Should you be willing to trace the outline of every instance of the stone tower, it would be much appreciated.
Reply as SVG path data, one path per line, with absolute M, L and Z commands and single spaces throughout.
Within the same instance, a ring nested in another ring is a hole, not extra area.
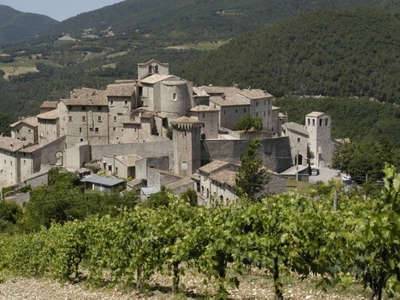
M 204 124 L 193 118 L 185 117 L 186 116 L 173 120 L 171 123 L 173 130 L 173 140 L 174 162 L 174 173 L 184 176 L 189 176 L 201 167 L 201 129 Z
M 309 146 L 310 150 L 314 155 L 314 165 L 320 167 L 324 167 L 331 164 L 333 152 L 331 137 L 331 117 L 322 112 L 310 112 L 306 117 L 305 122 L 305 126 L 309 134 Z

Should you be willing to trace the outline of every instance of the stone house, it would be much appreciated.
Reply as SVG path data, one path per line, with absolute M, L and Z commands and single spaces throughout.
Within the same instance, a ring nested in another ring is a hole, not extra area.
M 38 142 L 38 119 L 35 115 L 34 117 L 22 118 L 17 122 L 14 123 L 10 125 L 11 129 L 11 136 L 12 138 L 27 142 L 29 144 L 37 144 Z
M 288 136 L 290 140 L 291 150 L 291 156 L 293 161 L 293 165 L 297 165 L 297 164 L 306 166 L 308 163 L 307 159 L 308 157 L 308 153 L 309 133 L 306 128 L 302 125 L 293 122 L 289 122 L 282 125 L 282 136 Z
M 15 184 L 21 181 L 20 162 L 20 157 L 21 153 L 18 151 L 27 145 L 27 143 L 15 138 L 3 136 L 0 136 L 0 187 L 10 186 Z
M 138 155 L 134 154 L 129 155 L 115 156 L 115 175 L 119 177 L 126 178 L 135 178 L 136 176 L 136 162 L 142 159 L 142 157 Z
M 83 88 L 78 90 L 74 90 L 71 94 L 70 99 L 61 99 L 58 105 L 60 116 L 60 134 L 66 136 L 66 148 L 74 147 L 78 143 L 88 141 L 90 145 L 109 144 L 109 118 L 108 103 L 106 95 L 106 91 L 101 91 L 87 88 Z
M 199 105 L 190 109 L 190 116 L 195 119 L 204 124 L 201 130 L 201 139 L 218 139 L 219 127 L 219 113 L 220 113 L 219 109 L 213 108 L 209 106 L 205 105 Z
M 58 109 L 53 109 L 55 110 L 50 110 L 37 115 L 38 122 L 39 142 L 40 145 L 44 145 L 49 143 L 55 140 L 60 137 L 60 130 L 59 113 Z

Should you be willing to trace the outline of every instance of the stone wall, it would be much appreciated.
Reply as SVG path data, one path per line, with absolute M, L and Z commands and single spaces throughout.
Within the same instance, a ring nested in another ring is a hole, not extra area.
M 136 154 L 144 158 L 151 157 L 155 157 L 168 156 L 172 159 L 169 160 L 172 161 L 173 152 L 172 141 L 163 139 L 155 142 L 136 143 L 126 144 L 122 144 L 94 145 L 91 146 L 91 160 L 101 160 L 103 156 L 118 156 L 123 155 Z
M 240 164 L 240 155 L 245 153 L 248 141 L 246 140 L 205 140 L 201 142 L 201 156 L 202 165 L 206 164 L 216 159 L 230 162 L 236 164 Z M 263 160 L 264 165 L 274 172 L 283 172 L 292 166 L 289 137 L 280 137 L 276 138 L 265 139 L 261 141 L 260 152 L 260 156 Z

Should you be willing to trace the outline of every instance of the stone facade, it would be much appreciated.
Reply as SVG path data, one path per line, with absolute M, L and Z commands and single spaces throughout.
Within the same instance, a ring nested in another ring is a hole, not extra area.
M 36 144 L 38 141 L 38 121 L 37 117 L 31 117 L 27 118 L 23 118 L 19 121 L 10 125 L 11 129 L 11 137 L 28 143 L 29 144 Z
M 333 153 L 333 143 L 331 139 L 331 118 L 326 114 L 322 112 L 313 112 L 305 116 L 306 128 L 309 134 L 309 147 L 314 155 L 314 165 L 321 167 L 324 167 L 331 164 Z

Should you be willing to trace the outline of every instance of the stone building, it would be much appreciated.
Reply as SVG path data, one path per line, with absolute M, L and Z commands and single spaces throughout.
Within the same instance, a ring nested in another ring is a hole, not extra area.
M 190 116 L 196 119 L 204 124 L 201 130 L 201 139 L 218 139 L 219 127 L 219 116 L 220 110 L 206 105 L 199 105 L 190 109 Z
M 305 127 L 309 134 L 309 146 L 310 150 L 314 155 L 314 165 L 321 167 L 324 167 L 331 164 L 333 154 L 334 150 L 334 144 L 331 138 L 331 117 L 323 112 L 312 112 L 307 114 L 305 118 Z
M 59 113 L 58 109 L 53 109 L 55 110 L 50 110 L 37 115 L 38 122 L 39 144 L 44 145 L 49 143 L 55 140 L 60 137 L 60 130 Z
M 38 143 L 38 120 L 36 116 L 33 117 L 23 118 L 17 122 L 14 123 L 10 125 L 11 129 L 11 136 L 12 138 L 27 142 L 27 144 L 34 144 Z
M 81 88 L 83 89 L 73 90 L 69 99 L 61 99 L 58 105 L 60 116 L 60 134 L 66 136 L 66 148 L 74 147 L 78 143 L 86 141 L 94 145 L 105 144 L 109 144 L 109 118 L 108 103 L 106 95 L 106 91 L 102 91 L 88 88 Z
M 186 117 L 182 117 L 172 121 L 171 123 L 173 130 L 173 140 L 174 162 L 174 173 L 184 176 L 189 176 L 201 167 L 201 147 L 200 143 L 201 139 L 201 129 L 204 124 L 193 118 Z
M 302 125 L 293 122 L 289 122 L 282 125 L 282 136 L 288 136 L 290 140 L 291 150 L 291 155 L 294 165 L 298 165 L 297 164 L 306 166 L 308 163 L 307 159 L 308 157 L 309 133 L 306 128 Z

